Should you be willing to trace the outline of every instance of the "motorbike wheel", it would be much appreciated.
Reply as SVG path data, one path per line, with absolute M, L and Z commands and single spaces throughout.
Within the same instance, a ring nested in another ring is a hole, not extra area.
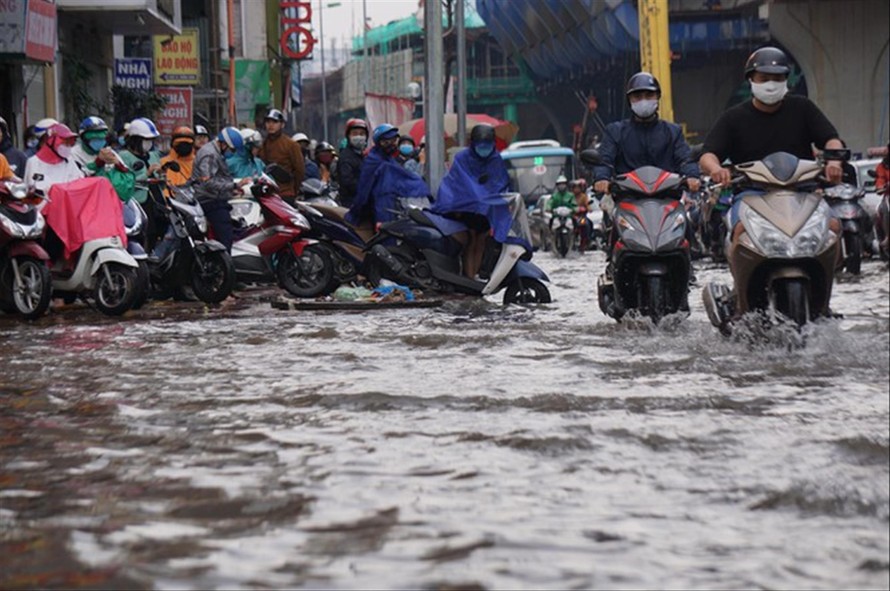
M 231 293 L 235 284 L 235 269 L 230 255 L 225 251 L 196 252 L 192 266 L 191 279 L 191 287 L 196 297 L 207 304 L 216 304 L 227 298 Z
M 557 251 L 561 257 L 566 257 L 569 249 L 570 244 L 567 235 L 565 231 L 558 231 L 555 240 L 555 245 Z
M 151 289 L 151 279 L 148 265 L 143 259 L 137 262 L 139 265 L 136 271 L 137 282 L 136 291 L 136 296 L 131 307 L 134 310 L 139 309 L 145 304 L 149 297 Z
M 3 312 L 18 314 L 29 320 L 38 318 L 46 312 L 50 305 L 52 290 L 51 276 L 47 265 L 38 260 L 31 257 L 18 257 L 17 261 L 22 285 L 16 286 L 11 261 L 5 268 L 4 277 L 1 283 L 6 292 L 3 297 Z
M 799 326 L 805 325 L 809 319 L 809 304 L 805 281 L 798 279 L 789 279 L 777 283 L 775 298 L 776 311 L 780 313 L 794 322 Z
M 503 298 L 503 305 L 516 304 L 539 303 L 548 303 L 552 302 L 550 293 L 548 289 L 541 281 L 531 278 L 517 278 L 507 286 Z
M 300 298 L 313 298 L 325 293 L 332 283 L 333 275 L 333 264 L 327 250 L 318 244 L 312 244 L 304 248 L 301 255 L 297 256 L 289 246 L 280 258 L 277 271 L 279 283 L 291 294 Z
M 104 263 L 96 273 L 93 294 L 96 306 L 102 313 L 111 316 L 117 316 L 121 315 L 131 308 L 136 295 L 137 285 L 137 275 L 136 270 L 130 267 L 115 263 Z
M 658 324 L 665 314 L 666 308 L 665 290 L 666 285 L 663 277 L 655 275 L 647 278 L 646 283 L 644 287 L 646 291 L 645 296 L 645 309 L 654 324 Z
M 845 265 L 847 271 L 854 275 L 859 275 L 861 271 L 862 247 L 862 242 L 860 236 L 856 234 L 849 233 L 844 235 L 846 256 Z

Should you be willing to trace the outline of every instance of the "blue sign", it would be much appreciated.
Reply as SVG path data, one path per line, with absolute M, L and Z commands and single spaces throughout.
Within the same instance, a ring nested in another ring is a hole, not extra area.
M 143 90 L 150 90 L 152 87 L 152 60 L 149 58 L 123 58 L 114 60 L 114 84 L 130 89 Z

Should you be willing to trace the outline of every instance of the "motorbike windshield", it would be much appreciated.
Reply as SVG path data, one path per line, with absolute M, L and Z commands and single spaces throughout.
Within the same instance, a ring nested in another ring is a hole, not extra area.
M 562 175 L 572 179 L 572 157 L 563 155 L 552 155 L 550 156 L 539 156 L 517 157 L 506 160 L 507 168 L 511 181 L 511 186 L 522 195 L 527 204 L 532 205 L 536 203 L 541 196 L 552 193 L 555 187 L 557 178 Z
M 528 220 L 527 210 L 522 195 L 518 193 L 505 193 L 487 196 L 483 201 L 487 206 L 486 216 L 492 228 L 495 240 L 502 243 L 519 244 L 531 252 L 532 248 L 531 233 Z

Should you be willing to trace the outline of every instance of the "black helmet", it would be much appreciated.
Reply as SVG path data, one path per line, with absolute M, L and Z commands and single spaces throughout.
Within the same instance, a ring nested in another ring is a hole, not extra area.
M 330 151 L 331 152 L 335 152 L 335 149 L 333 145 L 325 141 L 322 141 L 317 144 L 315 151 L 317 155 L 320 152 Z
M 489 142 L 494 143 L 495 141 L 495 130 L 493 126 L 486 124 L 478 124 L 471 129 L 470 138 L 471 143 Z
M 760 72 L 770 74 L 782 74 L 786 76 L 790 73 L 789 61 L 787 55 L 780 49 L 773 47 L 763 47 L 753 52 L 748 58 L 745 65 L 745 77 L 748 78 L 755 72 Z
M 659 98 L 661 95 L 661 89 L 658 80 L 651 74 L 647 72 L 640 72 L 633 75 L 628 81 L 626 87 L 626 95 L 628 96 L 632 93 L 642 91 L 651 91 L 656 93 Z

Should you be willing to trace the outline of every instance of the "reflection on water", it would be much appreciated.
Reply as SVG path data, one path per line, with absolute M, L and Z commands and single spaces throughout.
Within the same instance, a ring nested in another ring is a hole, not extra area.
M 776 334 L 723 338 L 710 326 L 696 296 L 691 313 L 656 328 L 641 320 L 618 324 L 601 315 L 592 296 L 602 257 L 594 253 L 565 260 L 538 257 L 553 280 L 554 304 L 535 308 L 502 308 L 496 301 L 459 300 L 438 309 L 347 314 L 274 311 L 264 303 L 244 301 L 221 311 L 194 305 L 152 304 L 140 315 L 117 322 L 75 307 L 28 326 L 0 317 L 0 365 L 0 587 L 165 588 L 299 587 L 349 588 L 736 588 L 740 587 L 887 588 L 890 583 L 890 449 L 888 401 L 890 316 L 886 267 L 866 264 L 861 281 L 839 283 L 832 306 L 845 317 L 808 328 L 804 344 Z M 721 270 L 703 266 L 698 280 L 725 278 Z

